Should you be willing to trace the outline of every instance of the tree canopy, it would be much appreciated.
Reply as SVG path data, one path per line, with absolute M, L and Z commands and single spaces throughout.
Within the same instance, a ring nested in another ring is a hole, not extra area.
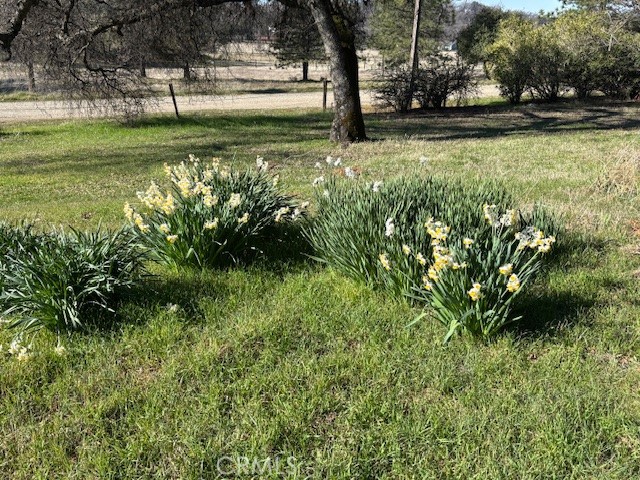
M 457 46 L 459 54 L 466 60 L 472 63 L 476 63 L 486 60 L 486 48 L 495 41 L 497 34 L 500 21 L 509 15 L 501 9 L 482 5 L 469 24 L 459 32 L 457 39 Z
M 408 62 L 412 35 L 412 21 L 414 14 L 414 0 L 380 0 L 374 4 L 371 22 L 371 45 L 380 51 L 392 66 Z M 422 6 L 420 18 L 419 49 L 423 54 L 433 53 L 439 49 L 445 26 L 453 21 L 454 14 L 450 0 L 434 0 L 428 1 L 422 0 Z
M 302 7 L 283 7 L 273 28 L 274 37 L 271 42 L 271 46 L 280 66 L 297 65 L 303 65 L 303 81 L 308 80 L 308 66 L 310 61 L 325 59 L 325 54 L 322 39 L 319 34 L 309 10 Z

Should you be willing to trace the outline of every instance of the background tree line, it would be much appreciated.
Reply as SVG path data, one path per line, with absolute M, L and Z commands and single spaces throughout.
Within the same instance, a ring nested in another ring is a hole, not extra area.
M 637 12 L 633 9 L 606 8 L 600 3 L 596 9 L 590 5 L 571 10 L 537 23 L 517 16 L 508 16 L 498 23 L 493 41 L 481 47 L 481 57 L 489 64 L 488 74 L 499 83 L 501 94 L 513 103 L 519 103 L 525 91 L 535 98 L 547 101 L 554 101 L 565 94 L 571 93 L 580 98 L 585 98 L 595 93 L 618 99 L 630 99 L 640 95 L 640 37 L 638 33 Z
M 497 83 L 501 94 L 511 103 L 519 103 L 526 93 L 536 100 L 555 101 L 564 95 L 573 95 L 580 99 L 596 94 L 618 99 L 634 99 L 640 94 L 640 4 L 632 0 L 600 1 L 579 0 L 566 3 L 567 9 L 549 14 L 535 15 L 509 11 L 472 3 L 466 10 L 470 15 L 456 36 L 457 56 L 443 55 L 425 48 L 413 92 L 408 92 L 411 86 L 409 68 L 405 59 L 381 76 L 377 98 L 397 111 L 407 111 L 412 105 L 412 98 L 416 99 L 421 107 L 444 107 L 448 99 L 464 99 L 475 91 L 475 65 L 482 64 L 486 75 Z

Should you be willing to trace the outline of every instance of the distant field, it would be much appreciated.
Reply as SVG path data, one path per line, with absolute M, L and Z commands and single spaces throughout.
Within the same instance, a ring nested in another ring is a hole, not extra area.
M 0 475 L 4 478 L 221 478 L 220 461 L 293 459 L 295 469 L 268 478 L 630 479 L 640 477 L 640 155 L 640 107 L 633 103 L 567 103 L 551 106 L 482 106 L 408 115 L 368 114 L 365 119 L 371 141 L 343 149 L 327 142 L 331 114 L 312 111 L 210 113 L 182 118 L 151 117 L 130 128 L 108 121 L 35 122 L 0 125 L 0 219 L 33 219 L 39 228 L 62 224 L 82 228 L 121 226 L 123 204 L 154 179 L 161 179 L 163 162 L 179 162 L 192 152 L 204 159 L 214 156 L 240 167 L 253 165 L 258 154 L 271 162 L 288 192 L 313 201 L 314 164 L 331 155 L 362 171 L 362 181 L 385 180 L 396 176 L 429 174 L 444 178 L 495 178 L 501 180 L 525 208 L 537 200 L 565 217 L 572 249 L 562 254 L 527 297 L 523 327 L 509 330 L 488 345 L 461 340 L 442 347 L 443 329 L 431 321 L 405 327 L 419 312 L 405 302 L 385 296 L 302 257 L 226 271 L 198 273 L 154 267 L 147 292 L 124 301 L 115 328 L 78 333 L 62 339 L 69 353 L 62 358 L 52 352 L 56 339 L 46 334 L 35 340 L 36 355 L 25 364 L 0 353 Z M 11 333 L 0 330 L 0 344 L 7 346 Z
M 318 90 L 322 88 L 321 78 L 329 78 L 329 68 L 327 62 L 312 62 L 309 67 L 309 75 L 311 82 L 301 84 L 302 74 L 301 66 L 278 67 L 276 58 L 270 51 L 267 43 L 249 43 L 231 44 L 213 60 L 207 74 L 213 82 L 196 82 L 189 85 L 181 83 L 183 69 L 173 68 L 147 68 L 148 79 L 161 94 L 166 94 L 168 82 L 173 82 L 179 94 L 220 93 L 243 93 L 276 89 L 294 92 Z M 0 64 L 0 102 L 35 98 L 26 94 L 27 86 L 26 69 L 18 65 L 8 64 Z M 366 83 L 380 69 L 382 58 L 376 51 L 366 50 L 360 53 L 360 78 Z M 196 69 L 196 74 L 203 78 L 205 73 L 203 69 Z M 40 92 L 38 98 L 47 98 L 51 97 Z

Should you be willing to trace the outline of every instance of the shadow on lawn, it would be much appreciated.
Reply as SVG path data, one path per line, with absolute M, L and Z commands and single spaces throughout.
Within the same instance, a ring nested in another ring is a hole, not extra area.
M 378 115 L 369 122 L 369 134 L 374 137 L 386 138 L 393 136 L 415 137 L 433 141 L 478 138 L 498 138 L 515 134 L 554 134 L 575 131 L 592 131 L 640 128 L 639 105 L 634 102 L 599 102 L 593 101 L 587 104 L 575 101 L 567 101 L 559 104 L 533 104 L 514 106 L 453 107 L 440 110 L 422 111 L 408 115 L 392 114 Z
M 542 337 L 552 335 L 559 329 L 576 325 L 590 326 L 591 321 L 586 313 L 591 309 L 603 306 L 603 302 L 587 292 L 576 293 L 571 291 L 551 291 L 546 285 L 544 273 L 534 286 L 531 291 L 524 296 L 514 312 L 514 316 L 523 316 L 522 320 L 510 328 L 520 337 Z M 575 259 L 576 252 L 587 250 L 602 252 L 607 248 L 604 240 L 591 238 L 587 241 L 583 238 L 571 234 L 566 240 L 559 245 L 547 268 L 554 266 L 562 268 L 565 272 L 568 268 L 575 269 L 582 269 L 585 265 L 571 265 Z M 622 282 L 607 281 L 597 287 L 608 290 L 623 288 Z
M 178 119 L 169 115 L 155 116 L 139 119 L 130 126 L 117 125 L 107 122 L 104 133 L 96 132 L 93 137 L 96 147 L 85 146 L 54 157 L 43 153 L 30 155 L 31 169 L 24 169 L 24 159 L 8 159 L 2 163 L 7 168 L 15 168 L 18 174 L 31 174 L 35 169 L 39 174 L 57 173 L 62 169 L 66 172 L 88 173 L 105 168 L 120 168 L 135 162 L 133 166 L 141 171 L 159 165 L 159 161 L 178 162 L 193 154 L 203 159 L 220 155 L 224 161 L 246 160 L 258 153 L 280 155 L 285 145 L 295 145 L 297 149 L 328 148 L 328 137 L 332 116 L 332 112 L 306 111 L 297 113 L 276 113 L 272 115 L 252 112 L 232 113 L 219 112 L 204 114 L 189 114 Z M 552 105 L 538 104 L 517 106 L 452 107 L 440 110 L 413 112 L 409 115 L 391 114 L 367 114 L 364 119 L 371 139 L 413 138 L 434 141 L 458 139 L 504 138 L 510 135 L 552 135 L 575 131 L 599 131 L 640 128 L 640 104 L 627 102 L 596 102 L 584 103 L 572 101 Z M 150 136 L 142 133 L 139 142 L 128 141 L 112 148 L 102 148 L 101 145 L 112 144 L 121 133 L 127 139 L 134 129 L 154 131 Z M 28 136 L 42 135 L 51 137 L 59 133 L 43 130 L 24 132 Z M 84 145 L 86 132 L 80 129 L 77 145 Z M 1 138 L 10 140 L 15 133 L 11 132 Z M 69 142 L 75 142 L 73 135 L 69 134 Z
M 161 274 L 150 276 L 139 285 L 131 290 L 122 294 L 117 303 L 116 312 L 125 312 L 120 314 L 98 312 L 94 315 L 86 315 L 92 320 L 87 329 L 88 333 L 105 333 L 119 330 L 122 324 L 142 326 L 151 318 L 149 313 L 164 309 L 169 309 L 171 305 L 178 305 L 188 321 L 198 323 L 203 317 L 201 302 L 220 302 L 239 295 L 238 288 L 231 283 L 227 274 L 236 269 L 283 279 L 285 276 L 297 273 L 309 268 L 311 247 L 299 232 L 299 228 L 292 226 L 278 233 L 278 238 L 262 246 L 259 251 L 234 265 L 217 270 L 213 269 L 181 268 L 177 270 L 169 270 Z M 140 314 L 131 314 L 132 309 Z
M 300 140 L 313 135 L 316 130 L 327 130 L 331 120 L 331 113 L 307 112 L 300 114 L 283 115 L 279 113 L 271 115 L 249 112 L 244 112 L 237 114 L 232 114 L 221 112 L 207 114 L 201 115 L 190 114 L 177 118 L 167 115 L 142 118 L 132 124 L 132 128 L 172 128 L 177 126 L 182 127 L 197 127 L 216 130 L 233 130 L 245 127 L 249 129 L 258 129 L 262 132 L 270 133 L 277 138 L 290 137 Z M 256 138 L 246 138 L 248 132 L 240 130 L 236 132 L 249 143 L 254 144 Z
M 586 296 L 580 296 L 566 292 L 558 292 L 550 294 L 548 292 L 539 296 L 530 295 L 525 298 L 514 313 L 515 316 L 523 316 L 521 321 L 511 328 L 520 337 L 545 337 L 553 334 L 559 329 L 576 325 L 589 326 L 591 322 L 585 314 L 589 310 L 598 306 L 598 302 Z
M 516 106 L 495 105 L 489 106 L 453 107 L 437 110 L 426 110 L 404 114 L 366 114 L 365 119 L 368 135 L 374 140 L 404 137 L 414 137 L 432 141 L 477 138 L 498 138 L 515 134 L 555 134 L 573 131 L 592 131 L 640 128 L 640 105 L 635 102 L 601 102 L 593 100 L 588 103 L 571 100 L 555 104 L 531 104 Z M 179 119 L 169 116 L 147 118 L 137 121 L 134 127 L 155 128 L 192 127 L 202 129 L 198 136 L 211 135 L 211 131 L 222 131 L 226 141 L 206 146 L 207 150 L 226 150 L 229 146 L 254 145 L 256 136 L 260 138 L 260 143 L 293 143 L 312 140 L 327 140 L 332 113 L 306 112 L 302 114 L 274 115 L 247 113 L 240 114 L 191 115 Z
M 56 174 L 60 171 L 91 174 L 100 169 L 130 167 L 141 171 L 160 165 L 164 162 L 173 163 L 183 161 L 191 153 L 205 160 L 217 155 L 226 163 L 234 162 L 237 156 L 241 161 L 251 157 L 254 162 L 256 153 L 265 155 L 285 144 L 298 145 L 304 142 L 327 142 L 331 115 L 319 113 L 263 115 L 250 112 L 236 115 L 226 113 L 201 115 L 189 114 L 178 119 L 170 116 L 156 116 L 140 119 L 130 126 L 119 125 L 113 122 L 100 121 L 107 126 L 92 137 L 95 144 L 85 146 L 86 138 L 81 136 L 76 141 L 71 133 L 70 141 L 75 147 L 60 155 L 52 156 L 44 152 L 30 154 L 29 159 L 33 168 L 23 169 L 25 160 L 21 157 L 3 160 L 3 167 L 15 170 L 17 174 L 31 175 L 35 168 L 38 174 Z M 26 132 L 31 136 L 39 134 L 54 138 L 57 132 L 43 132 Z M 116 140 L 120 134 L 129 140 L 121 145 Z M 137 136 L 136 130 L 140 130 L 140 139 L 134 143 L 129 137 Z M 107 148 L 100 145 L 115 144 Z

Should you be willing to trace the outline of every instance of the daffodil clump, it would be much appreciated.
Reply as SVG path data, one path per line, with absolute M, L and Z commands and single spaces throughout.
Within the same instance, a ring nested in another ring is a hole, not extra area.
M 507 324 L 521 319 L 512 315 L 514 301 L 531 281 L 542 265 L 544 256 L 549 253 L 556 240 L 554 236 L 545 236 L 543 232 L 532 226 L 523 227 L 516 211 L 512 210 L 500 213 L 495 205 L 485 204 L 482 210 L 488 229 L 485 235 L 478 229 L 476 238 L 459 235 L 457 241 L 450 242 L 451 228 L 431 218 L 425 223 L 424 227 L 431 239 L 432 255 L 425 268 L 420 285 L 416 285 L 414 298 L 430 304 L 436 317 L 448 330 L 444 340 L 449 341 L 454 334 L 463 333 L 486 339 L 494 335 Z
M 223 165 L 216 158 L 209 162 L 203 162 L 191 155 L 188 160 L 174 166 L 165 165 L 165 172 L 171 186 L 169 191 L 164 191 L 154 182 L 146 191 L 137 193 L 141 204 L 135 208 L 127 203 L 124 207 L 124 213 L 142 244 L 149 248 L 156 260 L 176 266 L 218 267 L 234 263 L 261 248 L 268 239 L 276 239 L 275 231 L 278 226 L 295 220 L 303 216 L 306 205 L 296 205 L 290 197 L 282 194 L 278 186 L 278 177 L 269 173 L 269 165 L 259 156 L 256 161 L 256 169 L 238 171 Z
M 379 179 L 356 167 L 348 170 L 341 160 L 329 157 L 324 161 L 317 162 L 315 167 L 322 175 L 314 179 L 316 212 L 305 230 L 305 235 L 314 249 L 315 257 L 349 276 L 397 295 L 410 295 L 415 282 L 419 282 L 432 254 L 432 239 L 423 226 L 425 218 L 438 218 L 457 231 L 474 232 L 478 229 L 489 229 L 478 206 L 488 197 L 502 209 L 513 201 L 505 189 L 493 182 L 465 182 L 418 175 L 406 178 Z M 446 226 L 433 224 L 435 237 L 444 240 L 450 233 Z M 353 171 L 361 173 L 355 177 L 349 174 Z

